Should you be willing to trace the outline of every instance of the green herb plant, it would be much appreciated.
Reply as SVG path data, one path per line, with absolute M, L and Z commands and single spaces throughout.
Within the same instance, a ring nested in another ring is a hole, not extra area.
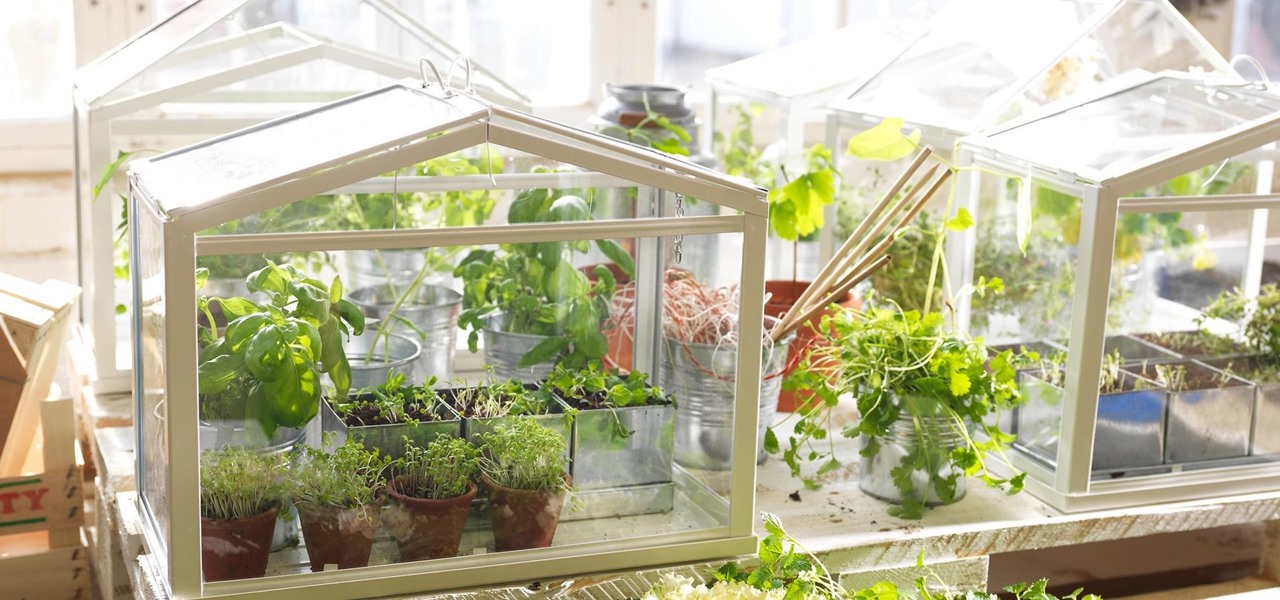
M 355 441 L 349 441 L 328 453 L 313 447 L 300 448 L 302 457 L 295 476 L 294 500 L 299 507 L 349 509 L 366 511 L 363 516 L 367 520 L 372 520 L 374 516 L 370 508 L 383 492 L 386 484 L 384 472 L 393 461 L 390 457 L 381 455 L 377 449 L 368 449 Z
M 550 395 L 545 390 L 529 387 L 513 379 L 478 385 L 452 390 L 454 408 L 462 415 L 469 418 L 493 418 L 509 416 L 540 415 L 550 412 L 553 401 Z
M 201 399 L 201 416 L 207 420 L 240 419 L 260 425 L 256 432 L 270 439 L 278 426 L 301 427 L 317 415 L 321 394 L 321 375 L 327 373 L 337 397 L 345 397 L 350 386 L 351 370 L 341 343 L 344 335 L 359 335 L 365 326 L 362 312 L 343 296 L 342 281 L 336 277 L 328 286 L 288 265 L 277 265 L 269 263 L 245 278 L 250 293 L 263 292 L 270 300 L 263 305 L 244 298 L 197 297 L 197 307 L 206 322 L 198 326 L 199 356 L 197 384 Z M 214 332 L 215 320 L 210 307 L 216 304 L 228 322 L 222 335 Z M 197 270 L 198 288 L 208 277 L 207 271 Z
M 590 363 L 583 368 L 573 369 L 558 364 L 546 379 L 546 385 L 567 402 L 579 404 L 586 408 L 609 409 L 613 416 L 612 436 L 617 439 L 625 439 L 636 433 L 624 425 L 614 409 L 638 406 L 665 405 L 674 404 L 674 399 L 659 388 L 648 383 L 648 374 L 638 371 L 624 372 L 603 367 L 600 363 Z
M 872 308 L 861 314 L 848 309 L 826 318 L 819 330 L 827 349 L 806 359 L 841 366 L 835 386 L 804 363 L 797 370 L 801 385 L 813 390 L 821 400 L 800 412 L 782 455 L 794 475 L 811 488 L 818 487 L 817 478 L 840 467 L 826 429 L 831 409 L 845 393 L 854 398 L 862 418 L 856 427 L 846 427 L 844 437 L 864 437 L 863 457 L 877 456 L 882 441 L 901 419 L 909 419 L 916 434 L 908 453 L 891 473 L 904 501 L 891 509 L 890 514 L 911 520 L 922 517 L 928 490 L 917 489 L 911 474 L 922 471 L 928 475 L 928 486 L 944 503 L 954 500 L 959 477 L 976 475 L 989 485 L 1015 493 L 1023 488 L 1024 472 L 1003 480 L 987 471 L 986 460 L 988 453 L 1001 453 L 1014 436 L 1001 431 L 991 416 L 1022 401 L 1016 381 L 1016 369 L 1033 358 L 1005 350 L 990 356 L 984 343 L 945 331 L 941 313 L 924 314 L 892 308 Z M 963 442 L 953 449 L 939 439 L 936 420 L 946 422 L 945 430 Z M 771 430 L 764 443 L 770 452 L 779 451 L 778 437 Z M 821 462 L 815 475 L 802 475 L 802 463 Z M 986 435 L 979 438 L 971 434 L 978 429 Z
M 1280 356 L 1280 288 L 1274 283 L 1269 283 L 1262 287 L 1256 298 L 1247 297 L 1239 288 L 1219 294 L 1211 304 L 1204 309 L 1201 318 L 1201 328 L 1207 318 L 1217 318 L 1227 320 L 1241 324 L 1241 332 L 1247 348 L 1252 352 L 1269 357 Z
M 956 591 L 933 575 L 936 585 L 930 585 L 928 574 L 918 577 L 915 582 L 916 594 L 900 589 L 892 582 L 882 581 L 865 588 L 847 589 L 832 575 L 819 558 L 810 552 L 786 532 L 778 518 L 771 513 L 762 513 L 766 536 L 761 538 L 756 559 L 749 562 L 728 562 L 712 572 L 705 585 L 697 585 L 693 578 L 670 573 L 644 596 L 644 600 L 684 600 L 694 598 L 754 598 L 776 597 L 785 600 L 894 600 L 914 598 L 921 600 L 999 600 L 1000 595 L 978 591 Z M 1080 589 L 1060 598 L 1047 592 L 1047 580 L 1041 580 L 1031 584 L 1017 583 L 1003 589 L 1017 600 L 1103 600 L 1094 594 L 1081 595 Z M 917 558 L 916 569 L 928 573 L 923 552 Z
M 466 440 L 439 433 L 435 440 L 428 443 L 426 447 L 415 446 L 406 436 L 404 456 L 393 463 L 392 470 L 398 480 L 398 491 L 410 497 L 426 499 L 440 499 L 455 498 L 466 493 L 472 480 L 478 474 L 480 462 L 480 450 Z
M 434 409 L 442 399 L 434 388 L 437 378 L 433 376 L 421 385 L 405 385 L 405 375 L 393 369 L 383 384 L 369 390 L 364 394 L 332 399 L 330 404 L 337 415 L 347 421 L 348 425 L 373 425 L 399 423 L 413 423 L 438 420 Z
M 572 264 L 572 254 L 586 252 L 592 243 L 628 277 L 634 277 L 634 258 L 614 240 L 601 239 L 589 241 L 501 244 L 497 250 L 473 249 L 456 267 L 454 274 L 464 280 L 463 309 L 459 316 L 459 326 L 469 330 L 468 345 L 471 352 L 477 352 L 479 332 L 489 326 L 488 319 L 500 315 L 500 330 L 510 333 L 537 335 L 546 337 L 522 357 L 518 366 L 525 367 L 548 362 L 563 363 L 571 367 L 579 367 L 602 358 L 608 352 L 608 340 L 601 331 L 617 282 L 612 272 L 602 264 L 595 267 L 595 282 Z M 530 189 L 519 192 L 508 210 L 508 220 L 511 224 L 572 222 L 589 220 L 591 190 Z
M 278 456 L 258 453 L 242 448 L 229 446 L 224 448 L 204 453 L 200 461 L 201 517 L 217 520 L 233 520 L 246 519 L 282 506 L 292 493 L 285 468 Z
M 568 489 L 569 485 L 567 478 L 568 460 L 566 442 L 560 435 L 530 419 L 515 419 L 511 424 L 498 426 L 494 431 L 482 434 L 483 456 L 480 462 L 481 472 L 494 482 L 505 487 L 523 490 L 549 490 Z

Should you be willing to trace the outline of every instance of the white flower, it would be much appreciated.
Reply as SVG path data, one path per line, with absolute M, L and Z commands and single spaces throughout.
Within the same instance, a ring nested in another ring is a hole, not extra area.
M 671 573 L 664 575 L 661 581 L 652 588 L 643 600 L 781 600 L 785 593 L 781 590 L 762 591 L 740 582 L 719 582 L 710 587 L 703 586 L 691 578 Z

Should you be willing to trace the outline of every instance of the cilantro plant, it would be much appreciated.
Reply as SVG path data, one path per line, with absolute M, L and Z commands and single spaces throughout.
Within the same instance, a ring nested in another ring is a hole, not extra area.
M 310 509 L 323 508 L 352 509 L 360 510 L 367 521 L 376 516 L 369 509 L 385 489 L 386 481 L 384 474 L 392 459 L 351 440 L 329 453 L 313 447 L 301 447 L 298 452 L 301 458 L 296 474 L 295 502 L 301 507 Z
M 634 276 L 634 259 L 616 242 L 608 239 L 590 241 L 501 244 L 497 250 L 473 249 L 458 265 L 453 273 L 464 282 L 463 307 L 458 325 L 469 330 L 468 345 L 472 353 L 477 351 L 479 332 L 489 326 L 489 318 L 500 315 L 499 328 L 505 332 L 546 336 L 523 357 L 518 366 L 526 367 L 547 362 L 563 363 L 571 367 L 580 367 L 605 355 L 609 344 L 601 330 L 616 283 L 613 273 L 603 265 L 596 266 L 594 281 L 572 264 L 573 253 L 586 253 L 592 243 L 628 277 Z M 530 189 L 519 192 L 509 208 L 508 219 L 511 224 L 568 222 L 589 220 L 591 190 Z
M 261 429 L 254 431 L 270 439 L 278 426 L 302 427 L 317 414 L 321 393 L 321 375 L 327 373 L 338 397 L 344 397 L 350 388 L 351 370 L 342 345 L 343 336 L 360 334 L 364 327 L 364 316 L 354 304 L 343 298 L 343 286 L 337 277 L 328 286 L 288 265 L 270 263 L 246 277 L 249 292 L 263 292 L 270 300 L 263 305 L 244 298 L 198 297 L 196 306 L 206 322 L 198 327 L 199 355 L 197 386 L 201 397 L 201 417 L 209 420 L 234 419 L 257 423 Z M 214 332 L 215 321 L 210 306 L 216 304 L 229 322 L 221 336 Z M 198 270 L 198 288 L 208 278 L 208 271 Z
M 1021 489 L 1025 473 L 1001 480 L 988 472 L 985 461 L 989 452 L 1001 452 L 1014 437 L 1002 431 L 990 416 L 1022 401 L 1016 382 L 1016 368 L 1029 358 L 1005 350 L 990 356 L 985 344 L 945 331 L 942 314 L 900 310 L 896 308 L 871 309 L 862 314 L 847 310 L 825 319 L 820 330 L 830 349 L 805 359 L 797 370 L 797 386 L 813 390 L 820 401 L 800 411 L 783 455 L 792 473 L 810 487 L 817 488 L 817 477 L 841 467 L 827 430 L 830 411 L 844 393 L 855 398 L 862 420 L 842 432 L 845 437 L 864 436 L 863 457 L 875 457 L 894 427 L 908 421 L 915 434 L 900 464 L 892 470 L 893 482 L 903 498 L 902 505 L 890 509 L 890 514 L 909 519 L 921 518 L 930 489 L 943 502 L 954 501 L 959 477 L 978 476 L 989 485 L 1015 493 Z M 840 366 L 836 384 L 831 386 L 825 373 L 811 367 L 812 361 L 833 361 Z M 766 448 L 775 453 L 782 448 L 772 430 L 766 437 Z M 928 477 L 928 489 L 918 489 L 911 475 L 922 471 Z M 803 463 L 820 462 L 816 475 L 802 475 Z M 951 447 L 938 438 L 955 436 L 963 441 L 958 447 Z M 951 435 L 938 435 L 938 422 L 944 423 Z M 974 437 L 973 432 L 983 430 L 985 438 Z

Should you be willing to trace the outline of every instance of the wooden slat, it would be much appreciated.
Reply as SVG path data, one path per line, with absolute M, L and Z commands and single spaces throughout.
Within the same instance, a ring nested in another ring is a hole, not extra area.
M 859 589 L 869 587 L 879 582 L 886 581 L 894 584 L 901 590 L 915 589 L 915 580 L 920 577 L 925 577 L 931 589 L 940 592 L 949 588 L 953 592 L 986 589 L 989 564 L 989 557 L 979 557 L 933 563 L 926 563 L 922 570 L 914 565 L 907 567 L 882 568 L 878 566 L 840 574 L 840 582 L 847 589 Z
M 21 556 L 0 558 L 0 597 L 16 600 L 84 600 L 91 597 L 91 577 L 86 548 L 82 547 L 57 548 L 41 553 Z
M 59 472 L 50 472 L 24 477 L 0 479 L 0 535 L 45 530 L 52 528 L 79 527 L 83 522 L 83 496 L 80 467 L 73 465 Z

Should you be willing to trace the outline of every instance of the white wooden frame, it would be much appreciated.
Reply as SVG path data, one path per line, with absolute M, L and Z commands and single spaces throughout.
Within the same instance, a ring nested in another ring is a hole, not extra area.
M 358 570 L 281 576 L 262 580 L 202 583 L 199 547 L 199 482 L 196 402 L 195 258 L 201 250 L 212 254 L 258 250 L 324 250 L 423 247 L 503 241 L 542 241 L 729 233 L 742 233 L 740 339 L 758 339 L 763 336 L 763 270 L 767 203 L 762 189 L 653 151 L 495 106 L 480 114 L 472 110 L 481 101 L 464 96 L 444 97 L 409 81 L 334 103 L 344 104 L 397 87 L 414 91 L 432 101 L 453 103 L 473 121 L 449 123 L 451 130 L 424 140 L 442 127 L 404 132 L 403 137 L 372 148 L 354 149 L 341 158 L 244 185 L 239 189 L 191 206 L 161 207 L 151 194 L 147 179 L 164 167 L 165 156 L 135 160 L 130 171 L 131 218 L 157 218 L 164 232 L 166 401 L 168 406 L 166 480 L 170 526 L 167 540 L 156 525 L 145 500 L 144 451 L 139 447 L 137 468 L 144 536 L 152 559 L 174 598 L 212 597 L 294 599 L 351 598 L 368 595 L 374 579 L 378 595 L 456 589 L 526 577 L 566 575 L 583 570 L 583 557 L 590 557 L 592 570 L 626 568 L 736 556 L 754 550 L 755 445 L 761 347 L 747 344 L 738 349 L 734 429 L 728 522 L 722 527 L 553 548 L 370 567 Z M 386 172 L 389 164 L 407 165 L 487 141 L 594 170 L 602 174 L 718 203 L 738 214 L 680 218 L 665 217 L 565 224 L 557 223 L 405 231 L 302 233 L 194 237 L 207 227 L 306 198 L 321 189 L 356 183 Z M 241 131 L 183 149 L 192 153 L 245 133 Z M 141 414 L 135 419 L 139 444 L 146 440 Z M 254 127 L 265 129 L 297 117 L 286 117 Z M 135 390 L 135 413 L 144 409 Z M 139 316 L 135 314 L 135 336 L 139 334 Z M 360 153 L 371 158 L 352 161 Z
M 1280 486 L 1280 463 L 1250 464 L 1109 480 L 1091 480 L 1093 439 L 1096 423 L 1099 385 L 1117 220 L 1121 214 L 1184 211 L 1250 210 L 1249 252 L 1242 286 L 1256 294 L 1260 277 L 1267 211 L 1280 206 L 1280 194 L 1270 193 L 1270 176 L 1259 180 L 1255 193 L 1224 196 L 1127 197 L 1176 176 L 1239 156 L 1259 155 L 1259 175 L 1270 175 L 1275 142 L 1280 139 L 1280 112 L 1231 128 L 1190 149 L 1170 149 L 1129 167 L 1100 171 L 1082 169 L 1073 173 L 1058 166 L 1028 161 L 1002 145 L 997 134 L 1038 119 L 1048 118 L 1065 110 L 1164 78 L 1193 78 L 1184 74 L 1168 72 L 1128 78 L 1092 96 L 1021 119 L 991 132 L 965 138 L 958 143 L 961 170 L 974 166 L 1016 179 L 1033 172 L 1035 181 L 1073 190 L 1083 201 L 1075 295 L 1073 299 L 1060 438 L 1069 442 L 1059 444 L 1055 470 L 1015 448 L 1010 454 L 1014 466 L 1028 472 L 1027 488 L 1044 501 L 1066 513 L 1273 490 Z M 973 186 L 957 186 L 961 204 L 974 205 Z M 963 272 L 973 276 L 971 263 Z M 957 317 L 967 323 L 968 314 Z

